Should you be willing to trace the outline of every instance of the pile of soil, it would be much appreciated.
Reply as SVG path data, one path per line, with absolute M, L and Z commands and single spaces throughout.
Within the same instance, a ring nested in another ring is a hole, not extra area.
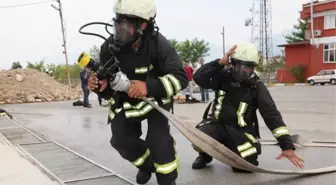
M 70 100 L 71 98 L 68 86 L 58 82 L 47 74 L 38 71 L 33 69 L 17 69 L 13 70 L 6 70 L 0 71 L 0 104 L 28 103 L 41 102 L 59 101 Z M 71 90 L 72 98 L 77 100 L 80 96 L 81 92 L 80 88 L 75 88 Z

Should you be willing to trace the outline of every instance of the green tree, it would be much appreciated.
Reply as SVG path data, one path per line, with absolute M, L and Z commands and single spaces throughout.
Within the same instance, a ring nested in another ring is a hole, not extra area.
M 186 39 L 185 41 L 181 42 L 180 41 L 177 45 L 176 43 L 176 49 L 178 53 L 183 61 L 184 62 L 191 62 L 192 58 L 193 52 L 192 53 L 193 48 L 192 44 L 190 40 Z
M 299 23 L 293 26 L 294 28 L 294 32 L 293 30 L 290 34 L 284 35 L 285 38 L 287 43 L 293 43 L 306 40 L 305 37 L 306 30 L 308 29 L 308 21 L 306 20 L 297 19 Z
M 34 69 L 41 72 L 45 72 L 46 71 L 46 67 L 44 61 L 45 60 L 41 60 L 41 61 L 33 63 L 28 61 L 27 64 L 27 68 Z
M 178 53 L 183 61 L 191 63 L 195 68 L 198 62 L 199 64 L 199 60 L 204 57 L 209 55 L 210 48 L 209 47 L 209 43 L 203 40 L 200 40 L 196 38 L 192 39 L 191 41 L 187 39 L 186 40 L 182 42 L 178 42 L 175 40 L 171 40 L 172 45 L 175 45 L 175 49 L 176 48 Z
M 95 45 L 90 49 L 89 54 L 94 61 L 96 62 L 100 62 L 100 48 L 99 48 Z
M 263 62 L 263 56 L 261 52 L 259 52 L 259 61 L 257 67 L 256 65 L 256 69 L 257 71 L 263 73 L 261 72 L 265 72 L 265 68 Z
M 22 66 L 18 60 L 17 62 L 13 62 L 12 65 L 11 69 L 17 69 L 22 68 Z
M 52 63 L 50 64 L 46 64 L 45 67 L 46 65 L 45 69 L 46 67 L 46 72 L 47 72 L 49 76 L 54 76 L 56 69 L 56 65 Z
M 178 47 L 179 42 L 175 39 L 170 39 L 169 41 L 174 48 L 177 49 Z
M 199 40 L 196 38 L 192 40 L 193 52 L 192 59 L 191 61 L 194 65 L 194 63 L 198 63 L 200 59 L 205 57 L 209 55 L 210 48 L 209 47 L 209 43 L 205 42 L 205 40 Z
M 283 68 L 285 63 L 284 51 L 282 50 L 281 49 L 282 54 L 277 56 L 272 57 L 267 64 L 263 64 L 263 60 L 264 60 L 263 56 L 260 51 L 259 54 L 259 62 L 256 68 L 257 71 L 260 72 L 267 73 L 271 73 L 275 72 L 278 68 Z

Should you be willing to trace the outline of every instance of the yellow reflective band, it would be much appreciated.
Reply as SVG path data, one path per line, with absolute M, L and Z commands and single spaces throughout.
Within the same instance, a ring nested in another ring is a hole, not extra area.
M 244 158 L 252 155 L 256 153 L 257 153 L 257 149 L 254 147 L 252 148 L 251 148 L 243 152 L 241 152 L 241 156 Z
M 144 115 L 151 111 L 154 108 L 150 105 L 148 104 L 141 109 L 137 110 L 133 110 L 125 111 L 125 114 L 126 118 L 135 117 L 139 117 Z M 163 104 L 166 104 L 171 102 L 171 100 L 163 99 Z M 157 105 L 158 105 L 158 102 L 156 101 L 153 102 Z
M 130 103 L 126 102 L 122 105 L 124 106 L 123 107 L 125 110 L 133 108 L 134 109 L 140 109 L 144 107 L 147 103 L 142 101 L 137 104 L 138 105 L 132 106 Z
M 224 96 L 220 97 L 217 99 L 218 104 L 215 106 L 215 118 L 218 119 L 219 119 L 219 115 L 221 111 L 222 107 L 223 99 L 224 101 Z
M 253 143 L 257 143 L 258 142 L 254 136 L 250 134 L 246 133 L 245 134 Z
M 179 80 L 174 76 L 171 74 L 169 74 L 165 76 L 167 76 L 167 77 L 171 82 L 174 86 L 175 88 L 175 93 L 177 93 L 181 91 L 181 85 Z
M 239 126 L 242 127 L 246 126 L 247 125 L 245 121 L 243 116 L 246 111 L 248 105 L 246 103 L 242 102 L 241 101 L 237 112 L 238 122 Z
M 178 169 L 180 165 L 180 163 L 178 158 L 176 155 L 175 159 L 176 158 L 175 160 L 171 162 L 166 164 L 160 165 L 158 163 L 154 163 L 155 169 L 156 167 L 156 172 L 159 173 L 164 174 L 168 174 L 174 171 L 174 170 L 178 170 Z
M 221 90 L 219 90 L 218 93 L 219 96 L 221 96 L 225 95 L 225 92 Z
M 239 152 L 241 152 L 252 147 L 252 145 L 248 142 L 244 143 L 246 144 L 240 145 L 237 147 Z
M 108 99 L 108 106 L 111 110 L 112 105 L 115 104 L 115 101 L 112 97 L 109 101 Z
M 289 131 L 287 127 L 285 126 L 281 126 L 283 127 L 280 127 L 272 131 L 273 134 L 275 138 L 277 138 L 284 135 L 289 135 Z
M 136 68 L 135 71 L 136 74 L 143 74 L 148 72 L 148 68 L 146 67 L 142 67 L 140 68 Z M 150 65 L 149 68 L 150 71 L 154 68 L 153 65 Z
M 115 115 L 111 110 L 109 113 L 109 117 L 112 121 L 114 119 Z
M 164 86 L 167 93 L 167 97 L 169 97 L 173 95 L 173 88 L 169 80 L 165 77 L 159 77 L 159 78 Z
M 135 161 L 131 163 L 134 164 L 136 166 L 141 166 L 145 161 L 150 154 L 150 150 L 148 148 L 145 153 Z
M 122 108 L 118 108 L 120 109 L 115 109 L 115 111 L 116 113 L 120 113 L 122 110 Z

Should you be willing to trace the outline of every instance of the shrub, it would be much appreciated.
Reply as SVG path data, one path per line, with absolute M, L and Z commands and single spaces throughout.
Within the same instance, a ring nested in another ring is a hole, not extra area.
M 291 67 L 288 69 L 289 71 L 292 75 L 297 81 L 297 82 L 301 83 L 305 82 L 305 75 L 307 67 L 307 66 L 302 64 L 298 64 L 298 65 Z

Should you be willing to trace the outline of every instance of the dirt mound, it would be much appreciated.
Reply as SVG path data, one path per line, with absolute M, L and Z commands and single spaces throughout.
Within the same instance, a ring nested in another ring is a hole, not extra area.
M 70 100 L 70 94 L 67 86 L 62 84 L 58 82 L 48 75 L 32 69 L 16 69 L 12 70 L 0 71 L 0 104 L 24 103 L 43 102 L 57 101 Z M 80 97 L 81 91 L 77 89 L 72 89 L 72 95 L 73 99 L 77 99 Z

